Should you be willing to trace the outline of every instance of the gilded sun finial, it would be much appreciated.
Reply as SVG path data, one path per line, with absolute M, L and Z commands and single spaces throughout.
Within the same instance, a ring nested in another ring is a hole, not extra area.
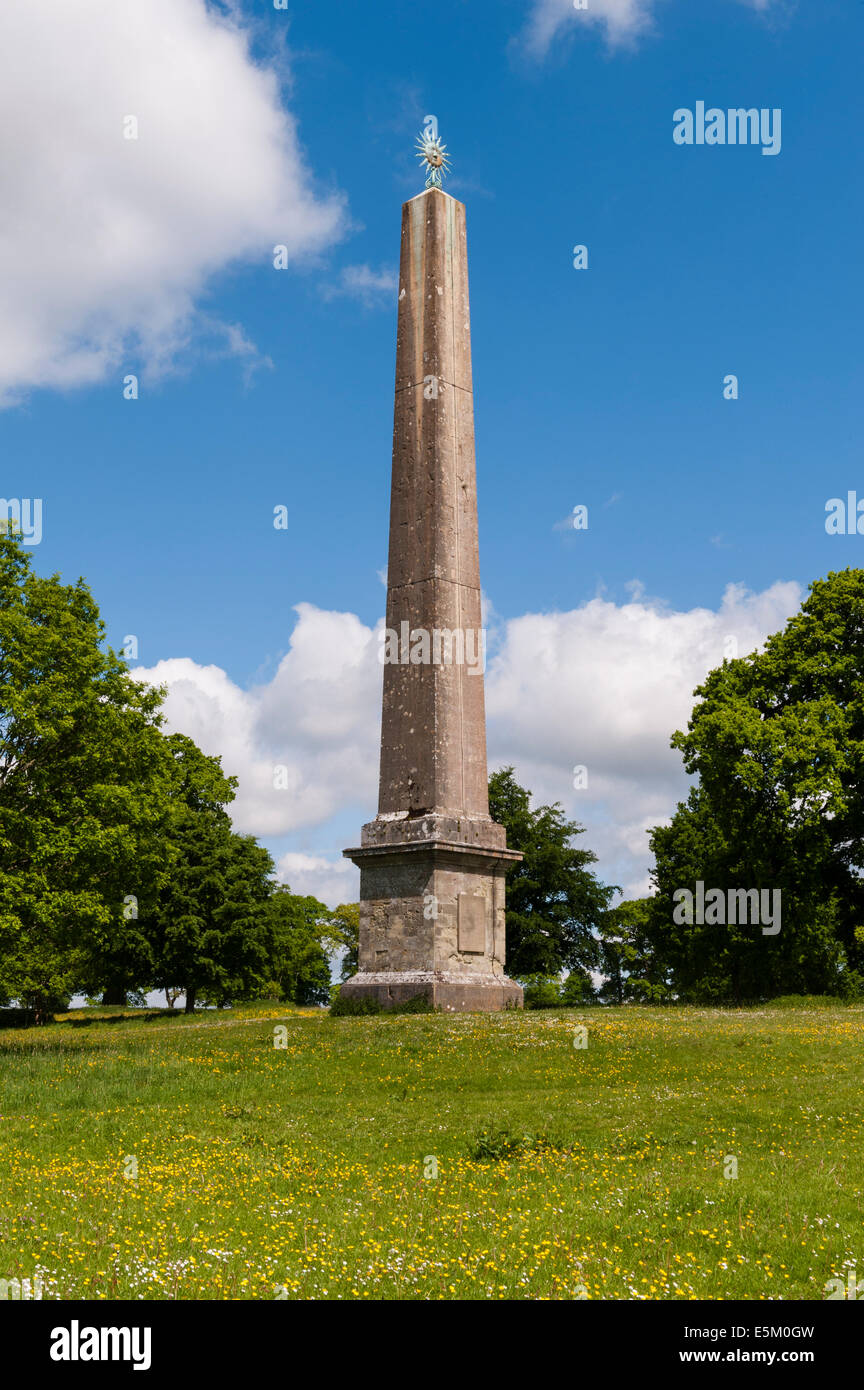
M 427 169 L 426 188 L 441 188 L 443 179 L 450 171 L 450 162 L 446 147 L 438 135 L 437 124 L 428 118 L 426 124 L 417 141 L 417 157 Z

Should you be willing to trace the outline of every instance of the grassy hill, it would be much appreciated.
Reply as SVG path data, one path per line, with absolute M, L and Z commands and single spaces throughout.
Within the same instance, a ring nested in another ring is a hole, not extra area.
M 492 1015 L 426 1015 L 332 1019 L 318 1011 L 258 1006 L 172 1019 L 64 1020 L 46 1028 L 0 1031 L 0 1277 L 42 1278 L 45 1298 L 606 1298 L 824 1298 L 824 1284 L 864 1257 L 864 1009 L 815 1000 L 734 1011 L 630 1008 Z M 587 1026 L 587 1048 L 573 1047 L 578 1024 Z

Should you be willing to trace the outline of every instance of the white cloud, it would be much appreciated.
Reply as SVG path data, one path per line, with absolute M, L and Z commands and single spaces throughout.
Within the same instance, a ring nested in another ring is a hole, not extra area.
M 602 26 L 610 46 L 632 40 L 651 26 L 654 0 L 589 0 L 589 8 L 575 11 L 572 0 L 535 0 L 526 35 L 527 48 L 539 55 L 544 55 L 561 30 L 566 26 L 577 23 L 593 27 Z
M 629 44 L 653 28 L 657 0 L 588 0 L 588 8 L 576 9 L 572 0 L 533 0 L 530 17 L 523 36 L 527 49 L 536 56 L 544 56 L 561 31 L 578 25 L 593 28 L 600 26 L 610 47 Z M 738 0 L 750 8 L 763 13 L 768 10 L 777 0 Z
M 322 296 L 328 300 L 338 297 L 348 297 L 358 300 L 367 307 L 374 307 L 384 302 L 392 302 L 398 283 L 398 275 L 394 269 L 383 267 L 376 271 L 366 264 L 344 267 L 335 283 L 327 284 L 322 287 Z
M 277 73 L 252 61 L 243 29 L 200 0 L 42 0 L 0 6 L 0 181 L 3 187 L 0 258 L 6 270 L 0 282 L 0 404 L 7 404 L 33 387 L 73 387 L 102 380 L 132 358 L 160 371 L 215 324 L 196 318 L 196 299 L 216 272 L 241 259 L 272 265 L 273 246 L 285 245 L 292 260 L 316 253 L 339 235 L 345 222 L 341 198 L 316 194 L 299 146 L 295 120 L 281 105 Z M 251 350 L 240 326 L 222 328 L 223 347 L 248 359 Z M 132 115 L 138 121 L 138 139 L 124 139 L 124 119 Z
M 487 679 L 490 766 L 514 763 L 519 780 L 542 802 L 560 800 L 570 815 L 588 827 L 584 842 L 601 856 L 605 876 L 631 889 L 642 883 L 650 858 L 644 829 L 667 818 L 687 789 L 679 754 L 668 747 L 672 732 L 686 726 L 696 685 L 728 654 L 746 655 L 782 626 L 799 605 L 802 596 L 796 584 L 777 583 L 758 595 L 729 585 L 718 611 L 700 608 L 679 612 L 642 596 L 640 586 L 633 586 L 631 602 L 618 606 L 599 597 L 572 612 L 526 616 L 508 622 L 501 650 L 490 664 Z M 573 789 L 573 768 L 587 767 L 588 788 Z
M 679 754 L 668 747 L 673 731 L 686 726 L 694 688 L 725 655 L 750 653 L 797 610 L 803 594 L 795 583 L 777 583 L 757 595 L 729 585 L 718 609 L 674 610 L 631 585 L 631 600 L 619 605 L 599 597 L 570 612 L 526 615 L 502 624 L 486 679 L 490 767 L 514 764 L 518 780 L 532 789 L 536 802 L 561 801 L 569 815 L 587 826 L 583 842 L 600 856 L 600 875 L 632 892 L 645 891 L 650 860 L 645 829 L 668 818 L 687 789 Z M 208 754 L 221 754 L 225 770 L 241 779 L 232 815 L 237 830 L 270 838 L 303 832 L 303 849 L 282 854 L 278 869 L 296 891 L 312 892 L 332 906 L 356 894 L 356 872 L 333 845 L 356 843 L 361 821 L 372 818 L 376 807 L 381 680 L 378 633 L 351 614 L 327 612 L 301 603 L 288 651 L 270 682 L 244 692 L 220 670 L 180 658 L 135 671 L 139 678 L 168 685 L 167 725 L 191 736 Z M 341 839 L 331 822 L 349 811 L 358 821 Z M 573 789 L 573 767 L 588 768 L 588 789 Z M 275 766 L 284 766 L 287 790 L 273 787 Z
M 331 860 L 322 856 L 288 851 L 277 860 L 277 870 L 280 881 L 287 884 L 293 893 L 313 896 L 331 907 L 356 900 L 358 889 L 358 872 L 350 861 L 343 859 Z
M 165 659 L 151 668 L 135 667 L 135 678 L 169 689 L 164 708 L 168 730 L 186 733 L 209 755 L 221 755 L 223 771 L 239 778 L 238 794 L 230 810 L 237 831 L 271 838 L 325 822 L 346 805 L 375 808 L 378 728 L 382 671 L 377 634 L 352 614 L 326 612 L 301 603 L 288 650 L 270 683 L 244 691 L 216 666 L 200 666 L 188 658 Z

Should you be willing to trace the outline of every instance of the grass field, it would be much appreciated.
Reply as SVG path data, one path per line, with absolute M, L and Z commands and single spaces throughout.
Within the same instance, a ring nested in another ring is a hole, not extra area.
M 43 1297 L 185 1299 L 824 1298 L 825 1281 L 864 1263 L 864 1009 L 804 1003 L 739 1011 L 619 1009 L 453 1016 L 429 1015 L 331 1019 L 319 1011 L 258 1006 L 185 1018 L 74 1026 L 74 1018 L 42 1029 L 0 1031 L 0 1277 L 42 1278 Z M 579 1023 L 587 1026 L 587 1048 L 572 1045 Z M 282 1022 L 286 1047 L 274 1046 L 274 1027 Z

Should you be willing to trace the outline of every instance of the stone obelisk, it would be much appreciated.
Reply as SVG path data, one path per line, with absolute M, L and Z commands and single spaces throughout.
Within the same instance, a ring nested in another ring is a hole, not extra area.
M 505 975 L 505 870 L 522 856 L 507 849 L 505 829 L 491 820 L 488 808 L 484 694 L 485 643 L 481 617 L 465 214 L 465 206 L 434 185 L 403 205 L 388 575 L 378 816 L 362 828 L 360 847 L 344 851 L 361 870 L 359 972 L 342 986 L 342 997 L 372 997 L 387 1008 L 421 995 L 444 1010 L 495 1010 L 522 1004 L 522 989 Z

